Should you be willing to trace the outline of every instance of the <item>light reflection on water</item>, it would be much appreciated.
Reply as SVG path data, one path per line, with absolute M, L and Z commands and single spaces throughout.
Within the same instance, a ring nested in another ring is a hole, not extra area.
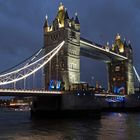
M 130 113 L 105 113 L 101 115 L 101 118 L 97 119 L 83 119 L 85 120 L 77 119 L 73 120 L 69 119 L 61 120 L 54 119 L 44 120 L 34 120 L 30 119 L 30 113 L 28 112 L 20 112 L 4 111 L 0 111 L 0 140 L 139 140 L 140 138 L 140 113 L 134 113 L 136 114 Z

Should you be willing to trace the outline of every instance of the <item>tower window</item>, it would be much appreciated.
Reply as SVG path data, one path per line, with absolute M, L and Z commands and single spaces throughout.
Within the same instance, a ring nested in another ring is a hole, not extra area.
M 76 34 L 73 30 L 71 33 L 71 37 L 74 38 L 76 38 Z
M 120 71 L 120 66 L 116 66 L 115 69 L 115 71 Z
M 113 81 L 116 81 L 116 79 L 117 78 L 113 77 Z
M 69 68 L 74 69 L 78 68 L 76 67 L 78 66 L 74 63 L 70 63 L 69 66 Z
M 55 35 L 51 35 L 51 40 L 55 41 L 56 40 L 59 38 L 59 34 L 53 34 Z

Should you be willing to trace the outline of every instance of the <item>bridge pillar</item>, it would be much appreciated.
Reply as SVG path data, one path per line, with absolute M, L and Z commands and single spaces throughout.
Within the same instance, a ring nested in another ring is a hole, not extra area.
M 124 43 L 121 39 L 119 33 L 116 37 L 115 43 L 113 44 L 112 49 L 113 52 L 126 56 L 129 59 L 125 60 L 112 60 L 112 61 L 108 63 L 108 67 L 109 83 L 109 88 L 110 92 L 118 94 L 133 94 L 134 92 L 134 80 L 133 63 L 133 53 L 132 48 L 129 42 L 128 45 L 125 40 Z
M 64 84 L 65 90 L 68 90 L 70 87 L 72 83 L 76 83 L 80 81 L 80 25 L 77 14 L 75 15 L 75 19 L 73 18 L 70 19 L 67 11 L 62 4 L 60 4 L 57 15 L 51 26 L 48 24 L 48 20 L 47 16 L 45 21 L 44 28 L 44 41 L 45 53 L 47 53 L 49 52 L 58 45 L 64 40 L 65 42 L 64 46 L 62 48 L 59 52 L 58 55 L 55 56 L 44 69 L 45 79 L 45 88 L 48 89 L 49 89 L 49 84 L 51 80 L 56 80 L 60 81 Z

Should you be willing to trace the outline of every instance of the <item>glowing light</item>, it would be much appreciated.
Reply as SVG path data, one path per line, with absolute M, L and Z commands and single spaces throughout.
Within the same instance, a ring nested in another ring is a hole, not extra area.
M 140 84 L 140 77 L 136 70 L 136 69 L 133 65 L 133 69 L 137 78 Z
M 58 9 L 60 10 L 58 11 L 64 10 L 64 7 L 61 1 L 60 4 L 60 5 Z
M 119 52 L 122 53 L 124 52 L 124 45 L 122 43 L 119 47 Z
M 47 27 L 47 32 L 49 32 L 53 31 L 53 26 L 49 26 L 51 27 Z
M 21 90 L 7 89 L 0 89 L 0 93 L 12 93 L 16 94 L 14 93 L 27 94 L 63 94 L 63 92 L 59 91 L 51 91 L 37 90 Z
M 115 97 L 107 97 L 105 100 L 108 102 L 115 102 L 113 103 L 118 102 L 124 102 L 125 101 L 125 97 L 121 96 L 117 96 Z
M 122 37 L 120 37 L 119 33 L 117 33 L 116 40 L 118 40 Z
M 52 80 L 50 81 L 49 90 L 60 90 L 61 86 L 61 81 L 56 80 Z
M 16 82 L 20 80 L 24 79 L 29 76 L 41 69 L 44 65 L 45 65 L 56 55 L 63 45 L 64 45 L 65 41 L 64 41 L 57 46 L 57 47 L 47 54 L 41 58 L 32 63 L 21 68 L 6 74 L 0 75 L 0 85 L 5 85 Z M 30 67 L 35 65 L 36 66 L 34 70 L 33 68 L 31 69 Z M 26 73 L 25 74 L 21 74 L 25 71 L 26 69 Z M 41 61 L 44 60 L 43 62 Z M 15 78 L 10 78 L 13 77 Z M 50 55 L 52 56 L 49 56 Z
M 62 3 L 60 3 L 60 5 L 58 9 L 59 9 L 58 12 L 57 19 L 59 24 L 59 28 L 60 28 L 64 27 L 64 21 L 65 13 L 65 9 Z
M 61 42 L 58 46 L 51 51 L 47 54 L 41 58 L 32 63 L 31 63 L 28 65 L 26 65 L 18 69 L 8 73 L 0 75 L 0 79 L 1 78 L 5 76 L 7 76 L 11 74 L 16 73 L 31 66 L 44 59 L 56 50 L 60 47 L 61 44 L 62 46 Z M 62 43 L 63 43 L 63 42 L 62 41 Z
M 125 91 L 125 87 L 123 86 L 119 86 L 121 87 L 114 87 L 114 93 L 117 94 L 123 93 L 123 95 Z
M 47 20 L 48 20 L 48 16 L 47 13 L 45 17 L 46 19 Z
M 69 22 L 69 27 L 71 27 L 71 22 Z
M 106 50 L 100 47 L 94 45 L 90 43 L 88 43 L 82 40 L 80 40 L 80 43 L 88 46 L 94 48 L 98 50 L 100 50 L 104 52 L 106 52 Z M 122 59 L 127 60 L 128 58 L 119 54 L 109 51 L 108 53 L 113 55 L 116 56 L 117 56 Z
M 59 23 L 59 28 L 63 28 L 64 27 L 64 23 Z
M 75 16 L 78 16 L 78 14 L 79 13 L 75 12 Z

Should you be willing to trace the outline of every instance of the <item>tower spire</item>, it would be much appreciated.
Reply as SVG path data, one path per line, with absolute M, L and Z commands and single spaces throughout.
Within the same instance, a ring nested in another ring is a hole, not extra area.
M 124 44 L 123 42 L 125 48 L 126 46 L 127 48 L 127 43 L 125 37 L 124 39 Z
M 61 3 L 63 2 L 61 2 L 58 8 L 58 11 L 56 19 L 58 20 L 59 28 L 60 28 L 64 27 L 64 23 L 65 13 L 65 9 L 63 4 Z
M 75 22 L 76 24 L 80 24 L 78 17 L 78 13 L 76 11 L 75 16 Z
M 129 39 L 128 43 L 128 47 L 131 49 L 132 49 L 131 42 Z
M 119 40 L 121 38 L 119 33 L 117 33 L 116 38 L 116 40 Z
M 58 9 L 59 11 L 64 10 L 64 6 L 61 1 Z
M 47 13 L 45 17 L 46 19 L 47 20 L 48 20 L 48 16 Z
M 65 10 L 65 19 L 69 19 L 69 17 L 66 7 Z
M 45 20 L 44 27 L 49 27 L 48 18 L 47 14 L 46 13 Z

